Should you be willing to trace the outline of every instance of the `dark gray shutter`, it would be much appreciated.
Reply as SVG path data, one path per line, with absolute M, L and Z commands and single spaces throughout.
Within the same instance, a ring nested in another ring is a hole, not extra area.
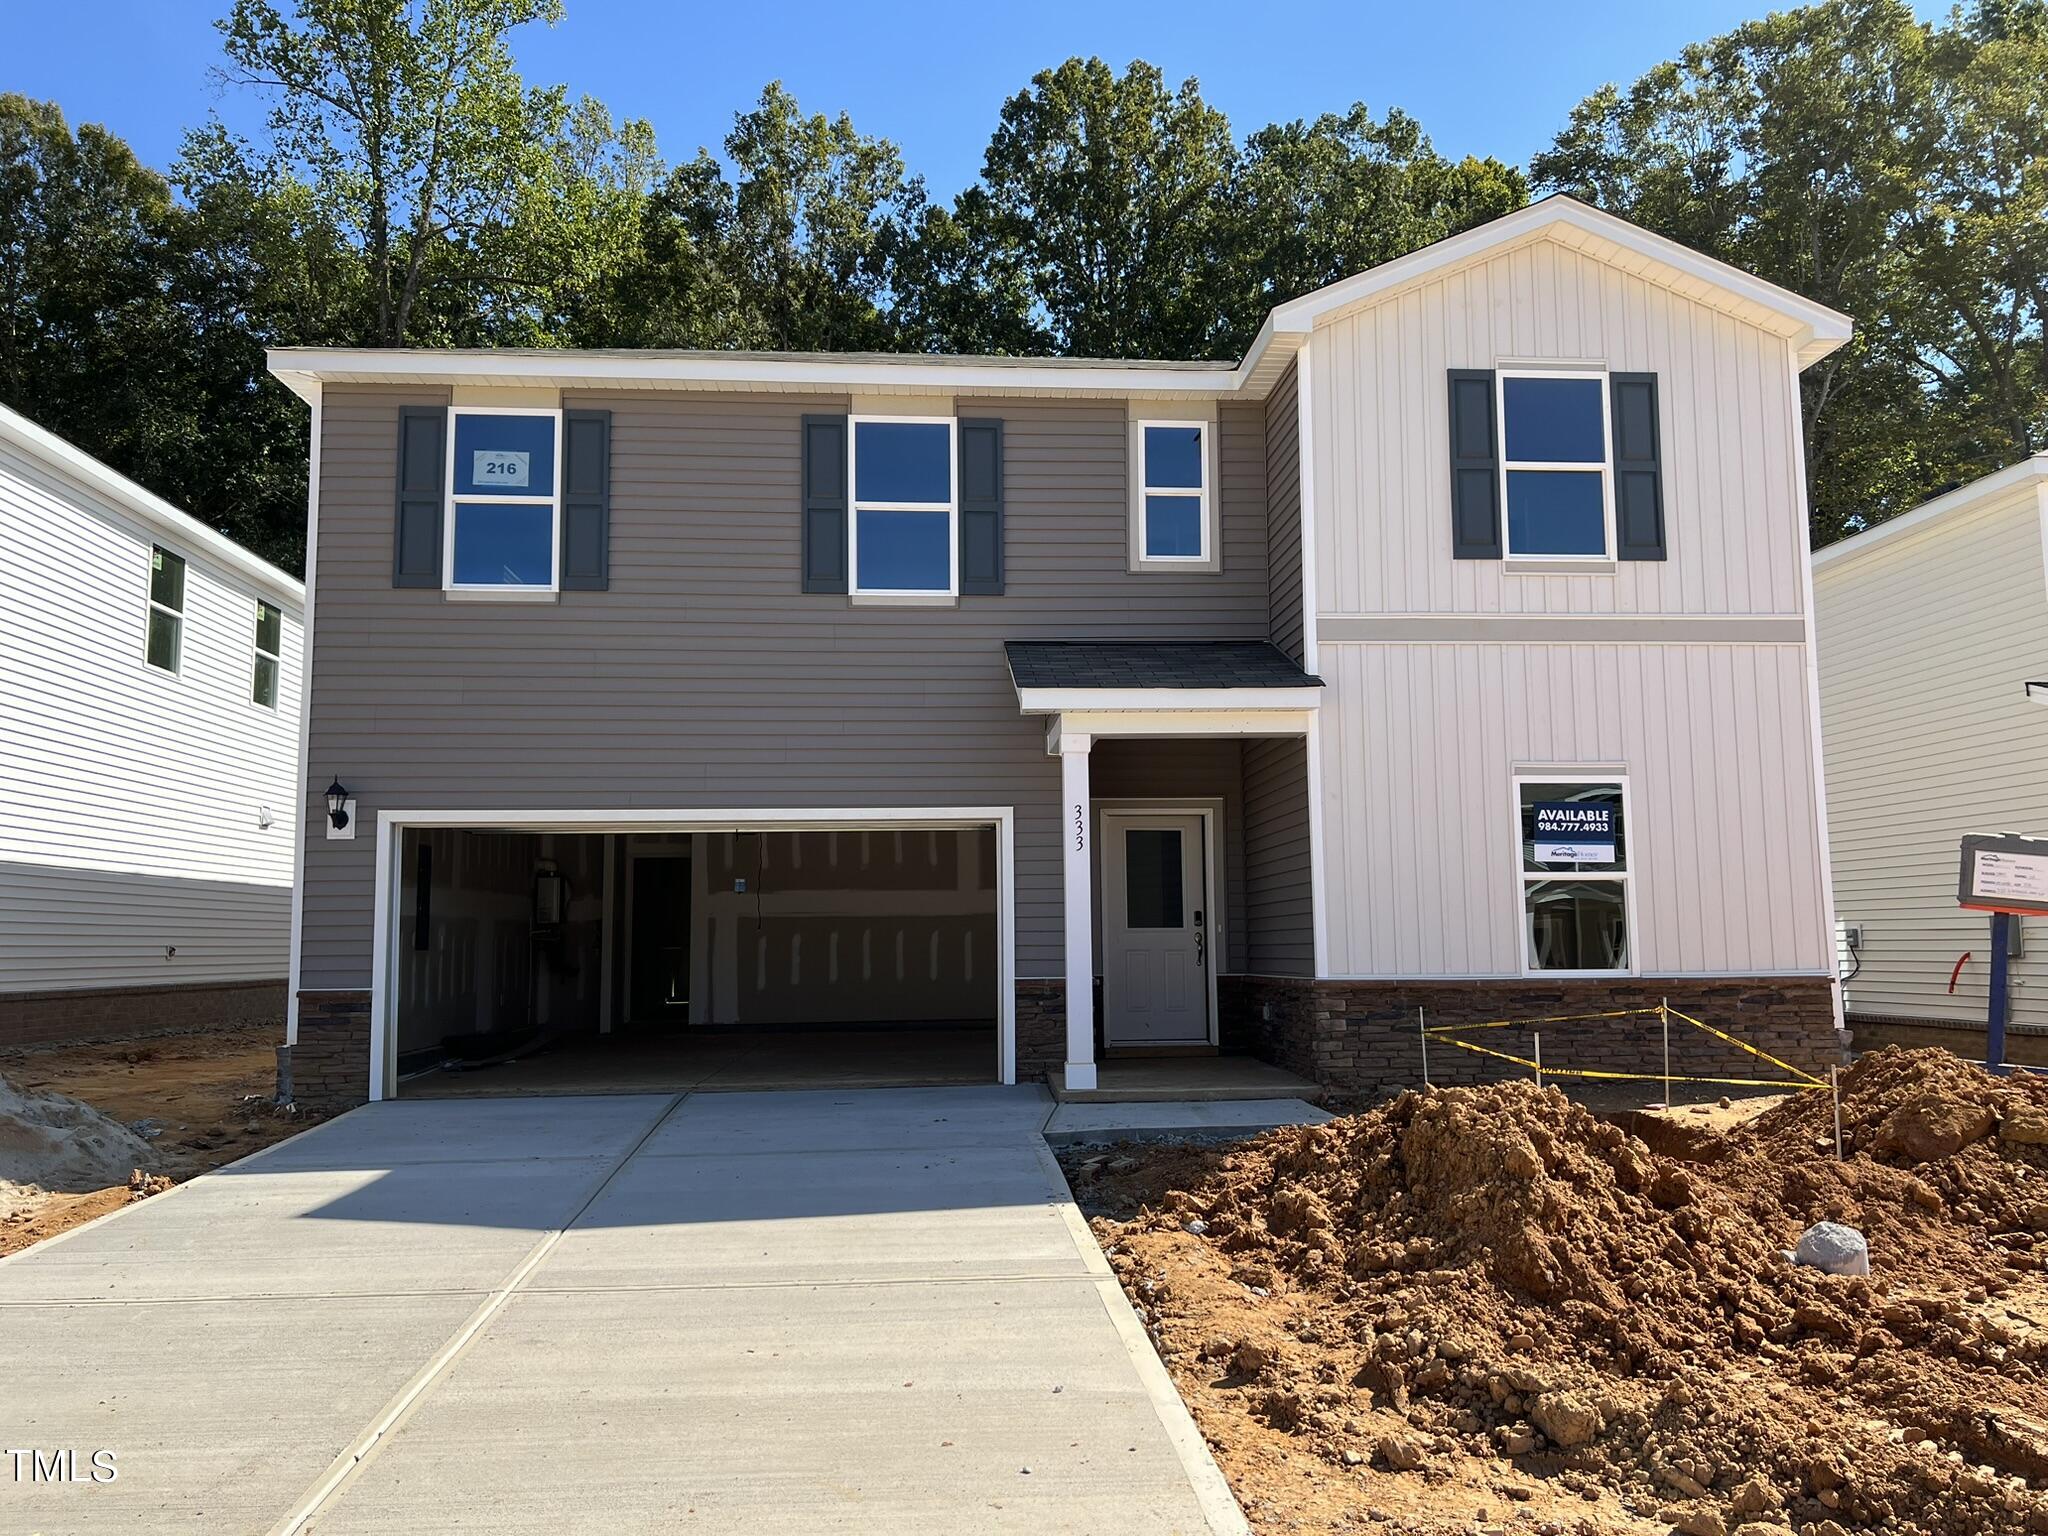
M 1614 487 L 1617 533 L 1617 557 L 1622 560 L 1663 560 L 1668 557 L 1661 494 L 1661 452 L 1657 376 L 1651 373 L 1615 373 L 1610 375 Z
M 961 595 L 1002 595 L 1004 588 L 1003 436 L 1001 420 L 961 420 L 958 424 L 959 523 L 959 591 Z
M 1494 379 L 1492 370 L 1448 370 L 1452 508 L 1453 516 L 1453 554 L 1456 559 L 1502 559 Z
M 601 410 L 569 410 L 564 413 L 564 455 L 560 587 L 564 590 L 607 590 L 608 582 L 610 412 Z
M 446 408 L 407 406 L 400 409 L 394 543 L 393 586 L 439 588 L 442 584 L 442 525 L 445 472 L 444 450 L 447 419 Z
M 802 548 L 802 591 L 821 593 L 846 593 L 848 589 L 848 556 L 847 417 L 805 415 L 802 420 L 802 483 L 803 505 Z

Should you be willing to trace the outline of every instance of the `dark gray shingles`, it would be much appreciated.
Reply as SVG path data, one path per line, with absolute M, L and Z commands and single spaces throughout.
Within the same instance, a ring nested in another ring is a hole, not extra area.
M 1276 688 L 1321 686 L 1321 680 L 1308 674 L 1275 645 L 1262 641 L 1012 641 L 1005 643 L 1011 672 L 1018 688 Z

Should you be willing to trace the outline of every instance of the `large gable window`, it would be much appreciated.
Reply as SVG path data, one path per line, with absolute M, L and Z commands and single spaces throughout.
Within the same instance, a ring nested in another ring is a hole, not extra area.
M 558 587 L 557 559 L 560 542 L 559 466 L 561 458 L 561 413 L 557 410 L 451 406 L 444 563 L 446 589 L 452 594 L 501 597 L 554 595 Z
M 1613 552 L 1608 430 L 1607 378 L 1604 372 L 1502 371 L 1497 375 L 1507 559 L 1612 559 Z
M 849 542 L 854 595 L 900 598 L 949 597 L 957 593 L 956 547 L 955 424 L 952 418 L 853 417 L 849 437 L 849 481 L 854 491 Z
M 1213 526 L 1209 463 L 1209 424 L 1203 421 L 1142 421 L 1135 424 L 1139 466 L 1135 562 L 1140 568 L 1152 565 L 1206 565 L 1213 560 Z

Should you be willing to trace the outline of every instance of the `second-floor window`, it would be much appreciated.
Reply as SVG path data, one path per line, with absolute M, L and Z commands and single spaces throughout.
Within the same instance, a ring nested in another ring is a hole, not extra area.
M 849 480 L 853 494 L 848 545 L 854 595 L 908 598 L 942 597 L 957 594 L 957 499 L 955 485 L 955 423 L 951 418 L 853 417 L 849 425 Z
M 1607 381 L 1605 373 L 1521 372 L 1502 370 L 1498 375 L 1506 555 L 1510 559 L 1611 559 L 1613 555 L 1609 467 Z
M 1204 563 L 1211 558 L 1210 490 L 1207 481 L 1207 423 L 1196 421 L 1138 423 L 1140 465 L 1138 563 Z
M 443 568 L 449 593 L 482 596 L 552 595 L 558 588 L 557 560 L 560 541 L 559 465 L 561 456 L 561 413 L 555 410 L 452 406 Z
M 185 578 L 185 561 L 174 553 L 152 546 L 147 623 L 146 658 L 149 665 L 176 674 L 180 669 Z
M 278 608 L 259 600 L 256 606 L 252 692 L 252 701 L 261 707 L 275 709 L 277 702 L 281 648 L 281 613 Z

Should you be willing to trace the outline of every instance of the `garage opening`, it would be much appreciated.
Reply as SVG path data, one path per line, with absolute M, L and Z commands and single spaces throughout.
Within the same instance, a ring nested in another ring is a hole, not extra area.
M 996 829 L 904 826 L 847 829 L 606 832 L 405 828 L 397 845 L 389 1036 L 400 1095 L 701 1090 L 987 1082 L 1000 1076 L 1001 966 Z

